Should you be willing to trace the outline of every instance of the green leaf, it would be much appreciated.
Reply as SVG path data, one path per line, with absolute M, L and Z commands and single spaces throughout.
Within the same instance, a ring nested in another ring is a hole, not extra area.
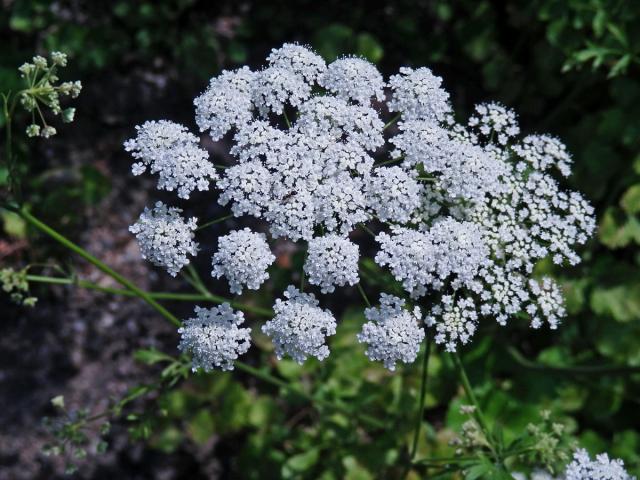
M 14 213 L 6 210 L 3 210 L 0 214 L 2 218 L 4 231 L 8 235 L 18 239 L 22 239 L 26 238 L 27 232 L 26 223 L 21 217 Z
M 346 475 L 344 477 L 345 480 L 374 480 L 372 474 L 361 465 L 358 462 L 354 456 L 349 456 L 342 459 L 342 463 L 346 471 Z
M 290 457 L 282 467 L 282 474 L 284 478 L 297 478 L 299 474 L 308 470 L 318 462 L 320 452 L 319 448 L 315 447 L 305 452 Z
M 367 33 L 362 33 L 357 36 L 356 44 L 357 43 L 356 50 L 358 54 L 366 58 L 373 63 L 379 62 L 382 58 L 384 54 L 383 48 L 374 36 Z
M 140 349 L 135 351 L 134 356 L 135 360 L 144 363 L 148 365 L 152 365 L 164 361 L 173 362 L 174 358 L 156 349 L 153 348 L 149 349 Z
M 211 412 L 205 409 L 203 409 L 198 411 L 188 423 L 188 430 L 191 438 L 198 444 L 204 444 L 212 437 L 215 432 L 215 424 L 213 416 Z
M 602 287 L 594 289 L 591 295 L 590 305 L 594 312 L 599 315 L 611 317 L 620 322 L 625 322 L 640 319 L 640 284 L 635 284 L 631 285 L 623 285 L 607 288 Z
M 635 216 L 627 217 L 620 215 L 620 211 L 614 208 L 610 207 L 605 212 L 602 218 L 598 232 L 602 243 L 613 249 L 624 247 L 633 241 L 640 244 L 640 223 Z
M 606 26 L 609 31 L 623 46 L 628 47 L 628 41 L 626 33 L 617 25 L 613 24 L 614 23 L 610 23 Z
M 617 61 L 611 69 L 608 76 L 610 78 L 614 77 L 620 74 L 625 73 L 632 59 L 632 54 L 625 54 Z
M 620 203 L 622 207 L 627 213 L 631 214 L 635 214 L 640 212 L 640 184 L 635 184 L 628 189 L 623 195 L 621 199 Z

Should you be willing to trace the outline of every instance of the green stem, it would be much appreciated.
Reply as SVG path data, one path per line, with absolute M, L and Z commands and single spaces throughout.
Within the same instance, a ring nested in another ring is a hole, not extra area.
M 532 370 L 536 370 L 554 373 L 574 375 L 579 374 L 587 375 L 592 374 L 598 375 L 603 374 L 617 374 L 640 373 L 640 367 L 607 365 L 581 366 L 567 366 L 565 367 L 540 364 L 526 358 L 518 350 L 511 346 L 506 348 L 509 354 L 519 365 Z
M 377 235 L 365 225 L 364 224 L 360 224 L 360 226 L 361 228 L 375 239 L 375 238 Z
M 81 247 L 71 241 L 32 215 L 23 207 L 16 211 L 24 220 L 34 227 L 52 238 L 70 250 L 78 254 L 97 268 L 114 279 L 123 286 L 138 296 L 165 318 L 175 325 L 180 327 L 181 321 L 156 301 L 146 292 L 137 287 L 137 286 L 104 263 Z
M 234 301 L 228 299 L 214 294 L 209 291 L 201 280 L 194 268 L 190 264 L 186 270 L 191 272 L 191 276 L 186 273 L 188 272 L 183 272 L 183 277 L 204 297 L 212 301 L 219 303 L 229 303 L 232 307 L 262 316 L 269 317 L 273 317 L 273 312 L 271 309 L 248 305 Z
M 417 412 L 414 434 L 411 446 L 404 471 L 399 478 L 405 479 L 409 473 L 413 464 L 414 466 L 413 458 L 414 459 L 417 451 L 418 443 L 420 434 L 425 402 L 427 385 L 427 377 L 429 357 L 430 355 L 431 342 L 427 339 L 423 358 L 420 390 L 419 405 Z
M 399 112 L 395 117 L 393 117 L 390 121 L 386 123 L 383 129 L 384 130 L 385 130 L 389 127 L 395 123 L 400 119 L 401 115 Z
M 401 158 L 392 159 L 381 162 L 374 165 L 374 167 L 378 167 L 386 165 L 397 162 L 403 160 L 403 157 L 399 157 Z
M 9 190 L 14 197 L 19 197 L 19 183 L 17 179 L 17 174 L 14 161 L 13 163 L 12 136 L 12 115 L 15 104 L 15 98 L 10 109 L 9 105 L 11 96 L 11 91 L 7 94 L 2 94 L 3 102 L 3 113 L 5 120 L 5 143 L 6 141 L 5 150 L 6 162 L 9 180 Z
M 150 297 L 156 300 L 181 301 L 197 302 L 198 301 L 208 301 L 219 304 L 224 303 L 230 303 L 234 308 L 259 315 L 269 317 L 273 316 L 273 312 L 269 309 L 230 301 L 229 299 L 212 294 L 188 293 L 160 292 L 146 292 Z M 87 289 L 112 294 L 133 297 L 138 296 L 133 292 L 126 289 L 108 287 L 104 287 L 85 280 L 37 275 L 26 275 L 26 280 L 30 282 L 65 285 L 75 285 Z
M 482 430 L 487 440 L 490 449 L 497 463 L 501 465 L 503 464 L 502 459 L 498 452 L 497 448 L 495 447 L 494 440 L 485 417 L 468 378 L 461 359 L 458 353 L 454 352 L 453 354 L 454 362 L 458 371 L 465 394 L 474 406 L 474 416 L 478 424 Z
M 238 369 L 247 373 L 257 378 L 273 385 L 284 389 L 296 395 L 309 401 L 310 403 L 320 405 L 327 408 L 344 414 L 348 417 L 356 416 L 366 423 L 373 427 L 382 429 L 387 426 L 384 422 L 376 418 L 361 412 L 353 412 L 348 408 L 316 397 L 284 381 L 273 376 L 268 373 L 241 362 L 236 361 L 234 364 Z
M 371 306 L 371 304 L 360 282 L 359 281 L 356 285 L 356 286 L 366 305 L 366 306 L 370 308 Z
M 431 347 L 431 343 L 427 337 L 425 350 L 423 358 L 419 403 L 419 407 L 417 412 L 416 425 L 411 450 L 410 449 L 409 462 L 413 461 L 416 453 L 420 434 L 426 397 L 428 374 L 428 367 Z
M 174 325 L 178 326 L 182 323 L 172 314 L 153 299 L 150 294 L 140 289 L 130 281 L 115 271 L 98 259 L 32 215 L 24 208 L 16 208 L 15 211 L 31 225 L 52 238 L 70 250 L 81 256 L 129 290 L 134 295 L 140 297 Z M 348 408 L 315 397 L 267 373 L 250 366 L 242 362 L 236 361 L 235 365 L 238 369 L 246 372 L 257 378 L 285 389 L 311 402 L 343 413 L 348 416 L 355 416 L 372 426 L 376 428 L 385 428 L 386 424 L 372 416 L 358 412 L 353 412 Z
M 220 223 L 231 218 L 233 218 L 234 214 L 231 214 L 224 216 L 207 222 L 203 224 L 198 226 L 195 231 L 199 231 L 210 226 Z
M 291 128 L 291 123 L 286 113 L 287 112 L 283 110 L 283 114 L 284 118 L 286 124 L 289 129 Z

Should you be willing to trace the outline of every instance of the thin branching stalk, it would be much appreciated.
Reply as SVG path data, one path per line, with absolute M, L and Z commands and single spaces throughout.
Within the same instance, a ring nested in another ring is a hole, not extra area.
M 22 207 L 16 211 L 24 220 L 37 229 L 49 236 L 68 249 L 79 255 L 100 270 L 111 277 L 119 283 L 142 299 L 164 317 L 176 326 L 181 326 L 180 320 L 155 300 L 146 292 L 142 290 L 129 280 L 81 247 L 74 243 L 58 232 L 32 215 L 26 208 Z
M 25 208 L 15 209 L 28 223 L 57 241 L 70 250 L 81 256 L 129 290 L 133 296 L 138 296 L 146 302 L 165 318 L 178 327 L 182 323 L 171 313 L 155 301 L 149 293 L 144 291 L 85 250 L 30 214 Z M 266 372 L 257 369 L 237 360 L 234 365 L 239 369 L 257 378 L 277 386 L 308 400 L 312 403 L 341 412 L 349 416 L 354 416 L 371 426 L 377 428 L 386 428 L 384 422 L 364 413 L 352 411 L 346 407 L 315 397 L 284 381 L 277 378 Z M 207 295 L 212 296 L 208 291 Z
M 474 407 L 473 415 L 483 432 L 495 461 L 504 469 L 503 460 L 496 445 L 496 443 L 476 396 L 471 385 L 460 357 L 458 353 L 454 351 L 453 357 L 463 388 L 468 399 Z
M 199 231 L 204 229 L 208 227 L 225 221 L 231 218 L 233 218 L 234 214 L 230 214 L 204 223 L 196 228 L 195 231 Z
M 226 298 L 212 294 L 188 293 L 160 292 L 146 292 L 150 297 L 156 300 L 181 301 L 196 302 L 200 301 L 216 303 L 230 303 L 234 308 L 251 313 L 267 317 L 271 317 L 273 313 L 270 309 L 232 301 Z M 71 278 L 53 277 L 40 275 L 27 275 L 26 280 L 30 282 L 65 285 L 74 285 L 79 287 L 104 293 L 133 297 L 138 296 L 133 292 L 127 289 L 106 287 L 84 280 Z
M 371 306 L 371 304 L 360 282 L 359 281 L 356 285 L 357 288 L 367 307 L 370 308 Z

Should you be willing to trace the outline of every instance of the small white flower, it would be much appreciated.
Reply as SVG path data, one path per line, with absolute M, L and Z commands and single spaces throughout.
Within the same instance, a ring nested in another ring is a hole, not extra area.
M 223 71 L 219 76 L 212 78 L 206 91 L 194 100 L 196 111 L 196 121 L 201 131 L 209 131 L 213 140 L 218 140 L 234 127 L 238 128 L 250 122 L 253 117 L 252 113 L 253 105 L 251 99 L 251 82 L 255 75 L 247 66 L 234 71 Z
M 252 81 L 251 87 L 252 95 L 252 100 L 262 115 L 266 115 L 271 111 L 279 115 L 283 114 L 285 105 L 290 105 L 298 108 L 304 100 L 308 99 L 311 95 L 311 87 L 301 76 L 286 68 L 278 67 L 269 67 L 257 73 Z
M 565 480 L 635 480 L 635 478 L 628 474 L 624 468 L 624 462 L 619 459 L 609 459 L 608 455 L 604 453 L 597 455 L 595 460 L 592 461 L 585 449 L 579 449 L 574 452 L 573 460 L 567 467 L 565 473 Z
M 216 278 L 223 276 L 227 278 L 232 293 L 241 294 L 244 286 L 250 289 L 257 290 L 263 282 L 269 278 L 267 271 L 268 267 L 275 261 L 275 256 L 271 253 L 264 234 L 253 232 L 247 227 L 242 230 L 233 231 L 226 235 L 218 238 L 218 250 L 213 256 L 213 265 L 212 276 Z
M 357 336 L 358 342 L 367 344 L 366 356 L 373 361 L 382 361 L 385 367 L 392 371 L 396 369 L 396 362 L 401 361 L 406 364 L 414 363 L 425 335 L 424 330 L 420 325 L 421 321 L 420 309 L 416 307 L 411 311 L 404 309 L 405 301 L 397 297 L 382 293 L 380 297 L 380 307 L 369 308 L 365 310 L 365 317 L 370 321 L 363 325 L 362 331 Z
M 420 192 L 421 188 L 418 182 L 398 166 L 377 168 L 369 179 L 367 186 L 367 198 L 369 206 L 374 212 L 378 219 L 384 222 L 405 223 L 410 220 L 414 212 L 420 205 Z
M 336 328 L 336 321 L 331 313 L 318 307 L 318 302 L 312 294 L 302 293 L 293 286 L 289 286 L 284 294 L 285 300 L 277 299 L 274 308 L 275 316 L 262 327 L 262 331 L 271 338 L 274 343 L 277 357 L 281 360 L 285 355 L 289 355 L 301 365 L 310 355 L 322 361 L 329 355 L 329 348 L 325 343 L 328 336 L 335 334 Z
M 450 296 L 443 296 L 440 304 L 436 305 L 425 319 L 425 322 L 429 327 L 436 326 L 435 344 L 445 344 L 446 351 L 455 353 L 458 343 L 467 344 L 475 332 L 477 327 L 478 315 L 477 310 L 472 299 L 468 298 L 455 299 Z
M 333 234 L 329 234 L 321 237 L 316 237 L 309 241 L 307 256 L 304 265 L 304 270 L 308 277 L 309 283 L 320 286 L 322 293 L 330 293 L 334 291 L 336 286 L 353 285 L 359 281 L 358 269 L 359 253 L 358 246 L 346 238 Z
M 450 112 L 449 95 L 441 86 L 442 79 L 434 75 L 428 68 L 422 67 L 414 70 L 408 67 L 401 67 L 398 74 L 391 77 L 389 81 L 389 85 L 392 91 L 392 95 L 388 105 L 389 110 L 393 112 L 399 112 L 405 120 L 419 119 L 426 120 L 440 120 Z
M 177 330 L 181 335 L 179 350 L 192 355 L 192 368 L 194 372 L 201 368 L 207 372 L 215 368 L 223 370 L 234 370 L 233 362 L 241 355 L 247 352 L 250 346 L 250 328 L 238 328 L 244 321 L 244 316 L 242 312 L 234 312 L 228 302 L 209 309 L 198 307 L 194 308 L 196 316 L 185 321 L 182 327 Z
M 136 126 L 137 137 L 124 142 L 125 150 L 130 152 L 139 162 L 132 165 L 132 172 L 138 176 L 149 168 L 150 172 L 159 174 L 158 188 L 171 191 L 177 190 L 180 198 L 188 199 L 192 191 L 196 189 L 202 191 L 208 190 L 210 182 L 218 177 L 214 166 L 208 160 L 208 153 L 198 146 L 198 139 L 183 126 L 166 120 L 145 122 L 142 126 Z
M 475 115 L 471 116 L 468 123 L 469 126 L 476 129 L 485 137 L 491 137 L 501 145 L 506 145 L 509 139 L 516 136 L 520 133 L 520 128 L 517 121 L 515 112 L 497 103 L 488 103 L 476 105 L 475 110 Z
M 187 220 L 181 217 L 182 210 L 174 207 L 168 207 L 161 202 L 157 202 L 152 210 L 145 208 L 136 223 L 129 227 L 129 231 L 136 235 L 141 251 L 142 257 L 149 260 L 154 264 L 165 268 L 171 276 L 175 276 L 189 261 L 188 256 L 196 256 L 198 248 L 197 243 L 193 240 L 194 232 L 197 227 L 197 219 L 193 217 Z
M 373 96 L 379 101 L 384 101 L 384 90 L 385 84 L 382 76 L 376 67 L 371 63 L 365 59 L 354 57 L 347 57 L 336 60 L 329 65 L 326 71 L 319 81 L 320 85 L 342 98 L 364 104 L 368 104 Z
M 529 135 L 523 139 L 521 143 L 513 146 L 513 151 L 524 160 L 532 167 L 537 170 L 543 171 L 547 170 L 551 167 L 556 167 L 564 177 L 568 177 L 571 173 L 571 169 L 572 159 L 564 144 L 558 139 L 548 135 Z
M 314 83 L 326 69 L 326 64 L 324 60 L 310 48 L 294 43 L 285 43 L 282 47 L 272 50 L 267 59 L 270 65 L 279 68 L 287 69 L 300 76 L 308 83 Z

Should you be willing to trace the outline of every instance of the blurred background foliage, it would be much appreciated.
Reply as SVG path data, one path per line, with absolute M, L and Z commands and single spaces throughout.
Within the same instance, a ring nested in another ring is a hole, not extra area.
M 79 231 L 89 208 L 99 205 L 118 176 L 128 176 L 129 163 L 119 149 L 135 123 L 161 115 L 193 125 L 191 100 L 220 69 L 259 64 L 269 50 L 289 40 L 313 45 L 328 61 L 351 52 L 369 58 L 388 76 L 401 65 L 428 66 L 443 77 L 458 112 L 466 115 L 475 103 L 495 99 L 518 111 L 523 132 L 553 133 L 566 142 L 576 161 L 569 186 L 585 193 L 597 210 L 599 233 L 583 251 L 584 264 L 561 273 L 570 316 L 558 331 L 531 331 L 524 322 L 507 327 L 485 326 L 464 354 L 488 417 L 501 424 L 506 437 L 514 438 L 546 408 L 563 421 L 591 453 L 603 451 L 624 459 L 636 475 L 640 474 L 640 388 L 637 374 L 582 374 L 561 368 L 577 365 L 640 365 L 640 15 L 640 1 L 624 0 L 435 0 L 363 1 L 220 1 L 188 0 L 87 2 L 83 1 L 5 0 L 0 15 L 0 82 L 2 89 L 15 88 L 16 68 L 35 53 L 59 50 L 70 55 L 69 79 L 81 79 L 85 87 L 78 106 L 76 125 L 64 127 L 53 144 L 20 145 L 26 200 L 46 218 L 70 231 Z M 301 368 L 290 361 L 274 362 L 268 353 L 255 354 L 257 365 L 270 365 L 275 373 L 316 394 L 391 421 L 394 428 L 373 432 L 342 414 L 315 408 L 277 388 L 253 382 L 240 373 L 197 376 L 160 396 L 155 409 L 129 414 L 132 437 L 146 440 L 165 454 L 218 437 L 217 452 L 231 478 L 394 478 L 414 425 L 419 383 L 418 363 L 391 375 L 367 361 L 353 337 L 363 318 L 357 293 L 348 292 L 339 332 L 331 342 L 333 354 L 323 365 L 313 361 Z M 419 456 L 451 456 L 448 442 L 465 419 L 457 412 L 462 401 L 452 362 L 444 352 L 434 351 L 431 359 L 427 403 Z M 82 157 L 67 161 L 74 149 L 100 139 L 106 134 L 117 139 L 99 149 L 104 160 Z M 5 235 L 17 241 L 29 234 L 17 218 L 4 214 Z M 384 278 L 373 266 L 367 280 L 371 297 L 386 288 Z M 272 291 L 279 292 L 290 278 L 274 278 Z M 539 264 L 539 273 L 554 273 L 553 265 Z M 156 93 L 140 96 L 140 85 L 145 85 Z M 300 258 L 295 257 L 290 271 L 299 271 Z

